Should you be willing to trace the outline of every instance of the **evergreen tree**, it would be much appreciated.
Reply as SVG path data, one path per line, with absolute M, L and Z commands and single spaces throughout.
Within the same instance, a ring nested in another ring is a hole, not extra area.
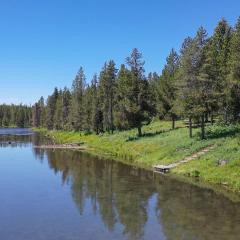
M 56 109 L 56 105 L 58 97 L 58 90 L 59 89 L 55 88 L 53 94 L 49 96 L 47 100 L 46 113 L 46 123 L 47 121 L 46 125 L 48 129 L 53 129 L 54 125 L 54 117 Z
M 176 104 L 177 92 L 177 82 L 176 84 L 177 76 L 177 72 L 179 68 L 179 59 L 178 55 L 175 50 L 172 49 L 167 59 L 167 62 L 162 73 L 162 75 L 160 79 L 158 79 L 158 83 L 156 87 L 157 91 L 157 101 L 159 114 L 165 117 L 167 115 L 171 116 L 172 122 L 172 129 L 176 128 L 175 127 L 175 122 L 177 115 L 177 108 Z
M 233 121 L 235 121 L 235 122 L 240 120 L 240 18 L 238 18 L 237 24 L 236 24 L 231 42 L 231 53 L 229 67 L 230 72 L 229 73 L 228 77 L 227 96 L 228 101 L 229 99 L 230 106 L 230 110 L 232 117 Z
M 99 83 L 101 103 L 102 103 L 103 121 L 104 130 L 113 132 L 114 128 L 114 123 L 113 125 L 114 119 L 113 120 L 114 103 L 116 75 L 117 70 L 116 70 L 114 61 L 110 59 L 109 63 L 105 63 L 105 64 L 100 74 L 100 79 Z
M 204 29 L 200 28 L 195 38 L 189 38 L 191 37 L 186 38 L 183 44 L 181 51 L 181 65 L 180 72 L 179 76 L 181 81 L 181 87 L 180 98 L 183 105 L 183 111 L 185 116 L 189 117 L 189 134 L 192 138 L 192 120 L 193 118 L 197 119 L 204 114 L 205 110 L 204 102 L 202 98 L 201 85 L 199 79 L 200 70 L 202 66 L 203 62 L 203 50 L 205 43 L 206 33 Z M 204 138 L 204 132 L 202 132 L 202 138 Z M 204 131 L 204 125 L 202 129 Z
M 63 129 L 63 94 L 62 90 L 59 90 L 58 97 L 57 97 L 55 109 L 54 114 L 54 129 L 59 130 Z
M 87 85 L 84 95 L 84 110 L 85 108 L 84 117 L 84 129 L 87 133 L 91 133 L 90 132 L 92 128 L 91 119 L 92 121 L 92 110 L 93 112 L 92 105 L 92 101 L 93 99 L 91 86 Z
M 72 87 L 72 95 L 71 106 L 70 119 L 72 127 L 75 131 L 83 130 L 84 122 L 84 93 L 86 85 L 85 81 L 86 81 L 84 72 L 82 67 L 81 66 L 73 82 Z
M 68 129 L 70 128 L 69 125 L 69 119 L 71 104 L 71 93 L 67 87 L 66 86 L 63 90 L 62 102 L 63 106 L 63 111 L 62 115 L 63 113 L 62 120 L 63 121 L 62 124 L 64 129 Z
M 19 104 L 21 105 L 15 105 L 13 104 L 9 105 L 4 104 L 0 105 L 0 126 L 3 127 L 30 127 L 31 125 L 31 117 L 32 111 L 31 107 L 29 107 L 25 105 Z
M 111 131 L 113 134 L 114 126 L 114 106 L 115 102 L 114 102 L 116 91 L 116 77 L 117 69 L 115 68 L 115 64 L 113 60 L 110 60 L 107 67 L 107 72 L 108 86 L 107 90 L 109 98 L 109 105 L 108 114 L 110 126 Z
M 103 131 L 103 116 L 102 112 L 100 108 L 99 96 L 98 83 L 97 77 L 96 73 L 93 77 L 91 84 L 92 103 L 92 117 L 91 121 L 92 125 L 92 130 L 96 132 L 96 134 L 98 134 Z
M 138 136 L 142 136 L 142 125 L 150 123 L 153 111 L 152 107 L 149 103 L 149 85 L 147 80 L 144 75 L 144 61 L 142 61 L 142 54 L 135 48 L 132 52 L 130 57 L 126 59 L 128 64 L 130 68 L 130 81 L 126 81 L 127 87 L 124 101 L 126 105 L 125 107 L 126 115 L 128 122 L 130 127 L 136 127 L 138 130 Z
M 116 100 L 116 104 L 114 113 L 115 117 L 115 125 L 118 129 L 123 130 L 129 129 L 130 127 L 127 116 L 127 105 L 128 97 L 126 96 L 126 92 L 127 94 L 129 90 L 128 88 L 130 84 L 131 74 L 131 73 L 126 67 L 124 64 L 122 64 L 118 73 L 116 83 L 116 94 L 115 98 Z
M 40 127 L 40 107 L 38 103 L 35 103 L 32 109 L 32 123 L 33 127 Z
M 47 126 L 46 125 L 46 111 L 44 99 L 42 96 L 38 102 L 39 108 L 39 110 L 40 126 L 43 127 Z
M 211 111 L 219 112 L 224 113 L 226 122 L 228 121 L 229 107 L 229 101 L 227 98 L 227 92 L 228 86 L 227 77 L 229 74 L 229 65 L 230 51 L 230 47 L 232 32 L 231 28 L 228 24 L 224 18 L 218 24 L 215 30 L 213 35 L 210 40 L 207 47 L 205 64 L 203 73 L 205 74 L 205 78 L 211 85 L 211 90 L 214 94 L 212 96 L 210 105 Z

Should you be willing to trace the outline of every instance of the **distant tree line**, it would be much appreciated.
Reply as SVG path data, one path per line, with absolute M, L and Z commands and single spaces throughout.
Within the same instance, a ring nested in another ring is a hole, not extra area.
M 28 127 L 32 126 L 32 108 L 28 106 L 24 105 L 10 105 L 2 104 L 4 105 L 0 105 L 0 127 Z
M 235 26 L 231 27 L 225 19 L 220 20 L 212 36 L 208 37 L 205 29 L 201 26 L 194 37 L 186 37 L 178 54 L 173 48 L 167 58 L 163 71 L 160 75 L 155 72 L 145 75 L 144 64 L 141 53 L 137 49 L 133 49 L 131 55 L 126 58 L 126 62 L 117 69 L 113 60 L 106 62 L 99 74 L 93 76 L 91 83 L 87 84 L 83 68 L 81 67 L 74 80 L 71 89 L 66 88 L 60 89 L 55 88 L 53 92 L 45 101 L 42 97 L 32 108 L 32 126 L 37 127 L 45 127 L 49 129 L 83 131 L 99 133 L 106 132 L 111 133 L 115 130 L 123 130 L 133 128 L 138 128 L 138 136 L 142 135 L 142 126 L 151 122 L 153 118 L 171 119 L 173 130 L 177 119 L 187 119 L 190 137 L 192 136 L 192 125 L 198 123 L 201 127 L 201 137 L 205 138 L 205 122 L 213 122 L 215 117 L 225 123 L 237 123 L 240 119 L 240 17 Z

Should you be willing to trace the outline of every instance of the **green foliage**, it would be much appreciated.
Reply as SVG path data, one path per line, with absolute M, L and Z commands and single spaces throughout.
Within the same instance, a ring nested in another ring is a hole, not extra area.
M 209 126 L 207 129 L 207 134 L 206 132 L 207 138 L 220 138 L 224 137 L 233 136 L 239 133 L 240 131 L 240 125 L 234 125 L 230 124 L 232 125 L 217 125 Z
M 84 122 L 84 94 L 86 86 L 86 81 L 84 72 L 82 67 L 81 66 L 73 82 L 72 87 L 72 96 L 71 103 L 70 120 L 70 124 L 74 130 L 79 131 L 79 130 L 83 130 Z
M 240 114 L 239 116 L 240 110 L 240 18 L 239 18 L 235 27 L 231 41 L 230 51 L 229 72 L 228 78 L 227 80 L 228 84 L 228 88 L 226 90 L 227 98 L 229 105 L 229 110 L 233 121 L 238 121 L 240 118 Z
M 4 105 L 0 105 L 0 127 L 30 127 L 31 125 L 31 120 L 32 114 L 31 107 L 30 107 L 23 105 L 10 105 L 2 104 Z
M 177 117 L 179 111 L 179 107 L 177 101 L 177 93 L 178 89 L 177 80 L 177 76 L 179 68 L 179 57 L 177 53 L 172 49 L 170 54 L 167 59 L 167 64 L 166 64 L 162 73 L 162 76 L 158 79 L 155 78 L 156 84 L 156 99 L 157 111 L 158 115 L 164 117 L 164 118 L 169 117 L 173 120 L 172 126 L 173 130 L 175 126 L 175 121 Z
M 114 99 L 116 92 L 116 77 L 117 69 L 115 68 L 115 64 L 113 60 L 110 60 L 109 63 L 106 63 L 103 68 L 100 74 L 99 85 L 99 96 L 101 104 L 101 109 L 103 117 L 103 129 L 109 132 L 109 131 L 113 132 L 114 128 L 114 124 L 113 115 L 115 105 Z
M 142 135 L 141 129 L 143 125 L 148 124 L 151 120 L 153 110 L 149 100 L 149 84 L 144 75 L 144 66 L 145 62 L 142 59 L 142 54 L 135 48 L 127 59 L 127 64 L 129 65 L 130 69 L 129 79 L 123 83 L 126 85 L 125 91 L 126 89 L 125 96 L 120 101 L 124 101 L 124 110 L 126 118 L 130 127 L 138 129 L 138 136 Z
M 56 109 L 57 100 L 58 100 L 59 93 L 57 88 L 55 88 L 53 94 L 49 96 L 47 100 L 46 113 L 46 126 L 48 129 L 52 129 L 54 126 L 54 117 Z

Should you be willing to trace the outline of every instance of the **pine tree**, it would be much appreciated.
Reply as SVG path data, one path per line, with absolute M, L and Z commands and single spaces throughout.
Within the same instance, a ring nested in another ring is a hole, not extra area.
M 115 64 L 113 60 L 110 60 L 107 67 L 107 71 L 108 87 L 107 92 L 108 90 L 109 100 L 109 106 L 108 113 L 110 125 L 111 132 L 113 133 L 114 127 L 114 113 L 113 115 L 114 109 L 114 102 L 116 91 L 116 77 L 117 69 L 115 68 Z
M 110 60 L 109 62 L 105 64 L 100 74 L 99 89 L 100 87 L 100 96 L 102 104 L 103 119 L 104 129 L 109 132 L 113 132 L 114 128 L 114 118 L 113 120 L 114 103 L 116 75 L 117 70 L 116 70 L 114 61 Z
M 27 124 L 27 122 L 25 122 L 25 117 L 24 108 L 21 104 L 19 105 L 21 106 L 17 107 L 16 118 L 16 126 L 19 127 L 24 128 Z
M 92 117 L 91 121 L 92 125 L 92 130 L 96 132 L 96 134 L 98 134 L 103 131 L 103 116 L 102 112 L 100 108 L 100 100 L 99 95 L 97 75 L 95 74 L 93 77 L 91 84 L 91 89 L 92 101 L 91 105 L 92 109 Z
M 230 46 L 232 34 L 232 30 L 224 18 L 218 24 L 215 30 L 213 35 L 210 39 L 207 47 L 205 65 L 205 69 L 204 71 L 206 79 L 211 82 L 211 90 L 214 94 L 212 97 L 210 105 L 212 111 L 224 113 L 226 123 L 228 121 L 229 109 L 229 101 L 227 98 L 227 92 L 228 86 L 227 77 L 229 74 L 229 66 L 230 50 Z
M 126 95 L 128 92 L 131 79 L 131 73 L 126 67 L 124 64 L 122 64 L 118 73 L 116 83 L 116 94 L 115 99 L 116 104 L 114 113 L 115 117 L 115 125 L 118 129 L 123 130 L 129 129 L 130 127 L 127 116 L 127 104 L 128 98 Z
M 33 127 L 39 127 L 40 125 L 40 107 L 38 103 L 35 103 L 32 109 L 32 123 Z
M 46 115 L 46 120 L 47 124 L 46 125 L 48 129 L 53 129 L 54 125 L 54 117 L 56 109 L 56 105 L 58 97 L 58 90 L 59 89 L 55 88 L 53 94 L 49 96 L 47 100 Z
M 176 128 L 175 127 L 175 122 L 177 115 L 176 98 L 177 100 L 177 82 L 176 84 L 177 78 L 177 72 L 179 68 L 179 59 L 178 55 L 174 49 L 172 49 L 167 59 L 167 62 L 162 73 L 161 77 L 158 81 L 158 83 L 156 87 L 157 91 L 157 102 L 158 106 L 159 114 L 165 117 L 167 115 L 171 116 L 172 122 L 172 129 Z
M 151 120 L 153 109 L 150 105 L 148 95 L 149 97 L 149 87 L 148 82 L 144 75 L 144 61 L 142 61 L 142 54 L 135 48 L 132 52 L 130 56 L 126 59 L 128 64 L 130 68 L 130 81 L 126 81 L 127 87 L 126 96 L 124 100 L 126 104 L 125 111 L 126 109 L 126 116 L 128 120 L 129 126 L 134 128 L 135 126 L 138 130 L 138 136 L 142 136 L 142 126 L 145 124 L 149 124 Z
M 198 69 L 199 69 L 197 78 L 198 82 L 196 88 L 196 94 L 195 105 L 197 109 L 196 115 L 200 116 L 201 120 L 201 138 L 204 139 L 205 137 L 205 117 L 208 116 L 209 110 L 209 103 L 211 98 L 213 94 L 210 87 L 209 80 L 205 78 L 204 73 L 202 76 L 201 71 L 204 67 L 204 66 L 206 59 L 206 45 L 208 40 L 207 39 L 207 34 L 206 30 L 202 27 L 200 27 L 195 38 L 196 43 L 197 47 L 196 54 L 197 52 L 196 60 Z
M 92 102 L 93 98 L 91 90 L 91 86 L 87 85 L 84 95 L 84 110 L 85 108 L 84 115 L 84 130 L 88 133 L 92 132 L 91 131 L 91 127 L 92 127 L 91 123 L 92 117 Z
M 71 93 L 67 87 L 66 86 L 63 90 L 63 94 L 62 98 L 63 97 L 62 101 L 63 107 L 63 129 L 67 129 L 71 128 L 69 126 L 69 118 L 71 103 Z
M 233 121 L 235 122 L 240 120 L 240 18 L 239 18 L 235 27 L 231 42 L 231 54 L 229 64 L 229 69 L 230 71 L 228 77 L 228 86 L 227 97 L 229 100 L 230 106 L 230 110 L 232 117 Z
M 19 127 L 27 127 L 31 126 L 31 120 L 32 108 L 28 106 L 20 104 L 21 105 L 16 105 L 12 104 L 10 105 L 2 104 L 4 105 L 0 105 L 0 126 L 3 127 L 14 127 L 12 126 Z
M 63 129 L 63 93 L 61 89 L 60 88 L 56 102 L 56 105 L 54 115 L 54 125 L 53 123 L 54 129 L 59 130 Z
M 72 87 L 72 96 L 71 105 L 70 120 L 72 127 L 75 131 L 83 130 L 84 126 L 84 93 L 86 85 L 85 81 L 86 81 L 85 75 L 82 67 L 81 66 L 73 82 Z
M 181 67 L 179 76 L 181 81 L 181 90 L 180 95 L 183 105 L 183 110 L 185 115 L 189 117 L 189 134 L 192 138 L 192 118 L 198 119 L 201 117 L 202 134 L 202 138 L 206 137 L 205 136 L 204 128 L 205 124 L 204 115 L 207 111 L 205 101 L 206 101 L 203 90 L 205 86 L 203 83 L 205 81 L 200 81 L 200 72 L 204 62 L 204 49 L 206 42 L 206 31 L 202 28 L 200 28 L 197 33 L 197 35 L 193 38 L 188 38 L 184 41 L 181 52 Z
M 41 127 L 45 127 L 46 125 L 46 111 L 44 99 L 45 98 L 41 97 L 38 102 L 39 108 L 39 113 L 40 117 L 39 115 L 40 121 L 40 125 Z

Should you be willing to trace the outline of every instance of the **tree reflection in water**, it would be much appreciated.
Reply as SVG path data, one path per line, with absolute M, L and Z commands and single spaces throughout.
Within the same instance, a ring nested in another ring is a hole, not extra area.
M 240 234 L 240 205 L 232 202 L 222 196 L 216 195 L 213 191 L 199 188 L 195 186 L 184 183 L 179 183 L 178 181 L 158 175 L 153 176 L 152 172 L 136 168 L 120 163 L 113 161 L 95 158 L 85 153 L 73 151 L 56 150 L 55 151 L 35 149 L 35 154 L 42 159 L 44 154 L 46 154 L 50 168 L 56 173 L 61 174 L 63 184 L 70 184 L 73 199 L 81 215 L 84 215 L 85 206 L 85 202 L 90 199 L 93 211 L 101 216 L 102 221 L 108 230 L 113 231 L 120 223 L 123 227 L 123 233 L 130 239 L 137 239 L 144 238 L 147 223 L 152 214 L 148 208 L 155 207 L 155 214 L 158 220 L 150 223 L 161 225 L 162 233 L 160 233 L 164 238 L 172 240 L 179 239 L 236 239 Z M 156 196 L 157 201 L 150 201 Z

